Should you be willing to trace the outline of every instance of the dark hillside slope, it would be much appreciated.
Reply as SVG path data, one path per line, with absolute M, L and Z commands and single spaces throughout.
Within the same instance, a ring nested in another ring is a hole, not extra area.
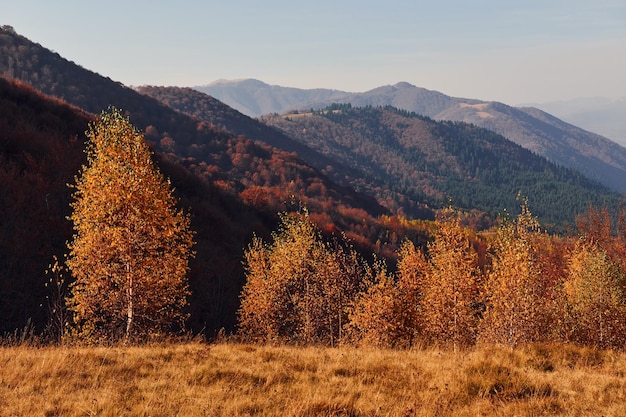
M 75 107 L 43 95 L 29 87 L 0 77 L 0 220 L 0 334 L 24 328 L 30 321 L 39 332 L 46 326 L 48 312 L 48 302 L 53 293 L 45 284 L 51 277 L 44 272 L 55 256 L 61 261 L 72 234 L 71 223 L 65 219 L 70 213 L 71 190 L 66 184 L 72 183 L 85 159 L 84 152 L 84 132 L 92 116 Z M 191 328 L 197 330 L 204 328 L 210 333 L 215 329 L 233 327 L 243 276 L 241 252 L 254 232 L 267 237 L 274 226 L 273 219 L 228 193 L 203 181 L 183 167 L 156 153 L 155 159 L 164 175 L 170 179 L 181 204 L 192 215 L 192 228 L 197 232 L 195 249 L 198 255 L 191 263 L 190 284 L 193 294 L 190 302 Z
M 41 329 L 48 313 L 46 295 L 50 295 L 44 285 L 46 281 L 45 270 L 55 255 L 61 259 L 65 249 L 65 243 L 71 236 L 71 226 L 65 219 L 69 213 L 70 191 L 66 184 L 71 182 L 85 159 L 83 152 L 83 134 L 90 119 L 89 115 L 64 103 L 46 98 L 28 87 L 0 78 L 0 334 L 25 327 L 29 319 Z

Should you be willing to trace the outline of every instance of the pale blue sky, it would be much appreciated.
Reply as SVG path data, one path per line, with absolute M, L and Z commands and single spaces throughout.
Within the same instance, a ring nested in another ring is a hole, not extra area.
M 305 88 L 323 87 L 354 91 L 364 91 L 382 85 L 404 81 L 455 96 L 501 101 L 512 104 L 597 96 L 626 97 L 626 0 L 384 0 L 334 0 L 194 1 L 136 0 L 96 2 L 88 0 L 0 0 L 0 25 L 11 25 L 22 35 L 89 69 L 128 85 L 167 85 L 190 86 L 206 84 L 218 79 L 256 78 L 272 84 Z

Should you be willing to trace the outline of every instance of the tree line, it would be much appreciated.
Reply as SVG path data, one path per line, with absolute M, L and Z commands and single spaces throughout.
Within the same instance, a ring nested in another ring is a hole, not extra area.
M 337 240 L 326 240 L 310 221 L 306 213 L 283 215 L 281 224 L 269 244 L 256 237 L 245 253 L 247 282 L 243 290 L 239 319 L 239 330 L 242 337 L 261 342 L 333 345 L 339 343 L 393 347 L 437 345 L 459 348 L 485 343 L 501 344 L 513 347 L 523 343 L 542 342 L 570 342 L 601 348 L 623 349 L 626 345 L 626 238 L 626 223 L 622 216 L 615 226 L 606 210 L 590 209 L 588 214 L 577 219 L 581 234 L 576 237 L 561 237 L 544 232 L 528 207 L 528 202 L 522 199 L 520 214 L 514 218 L 502 217 L 495 231 L 479 235 L 461 224 L 459 213 L 451 209 L 445 210 L 436 222 L 436 229 L 430 242 L 421 247 L 406 239 L 398 251 L 397 269 L 392 274 L 382 260 L 367 262 L 349 246 Z

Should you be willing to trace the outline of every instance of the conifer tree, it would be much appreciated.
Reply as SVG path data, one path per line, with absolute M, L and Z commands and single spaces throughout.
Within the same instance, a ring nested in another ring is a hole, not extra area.
M 177 208 L 170 185 L 154 165 L 151 153 L 142 135 L 119 110 L 111 109 L 101 114 L 98 121 L 89 125 L 87 151 L 88 160 L 76 182 L 71 220 L 74 225 L 75 234 L 69 246 L 68 266 L 74 279 L 69 302 L 79 336 L 86 338 L 124 339 L 128 341 L 169 330 L 184 323 L 184 310 L 188 293 L 187 275 L 189 258 L 192 254 L 193 238 L 189 217 Z

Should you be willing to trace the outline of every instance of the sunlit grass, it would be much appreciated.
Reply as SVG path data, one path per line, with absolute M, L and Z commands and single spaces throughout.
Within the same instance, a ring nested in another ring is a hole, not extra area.
M 349 347 L 334 348 L 257 346 L 244 344 L 191 344 L 130 347 L 0 347 L 0 416 L 250 416 L 395 416 L 562 415 L 569 416 L 600 415 L 611 416 L 626 415 L 626 354 L 560 345 L 534 345 L 512 351 L 505 348 L 487 347 L 458 352 L 431 349 L 404 351 L 361 349 Z

